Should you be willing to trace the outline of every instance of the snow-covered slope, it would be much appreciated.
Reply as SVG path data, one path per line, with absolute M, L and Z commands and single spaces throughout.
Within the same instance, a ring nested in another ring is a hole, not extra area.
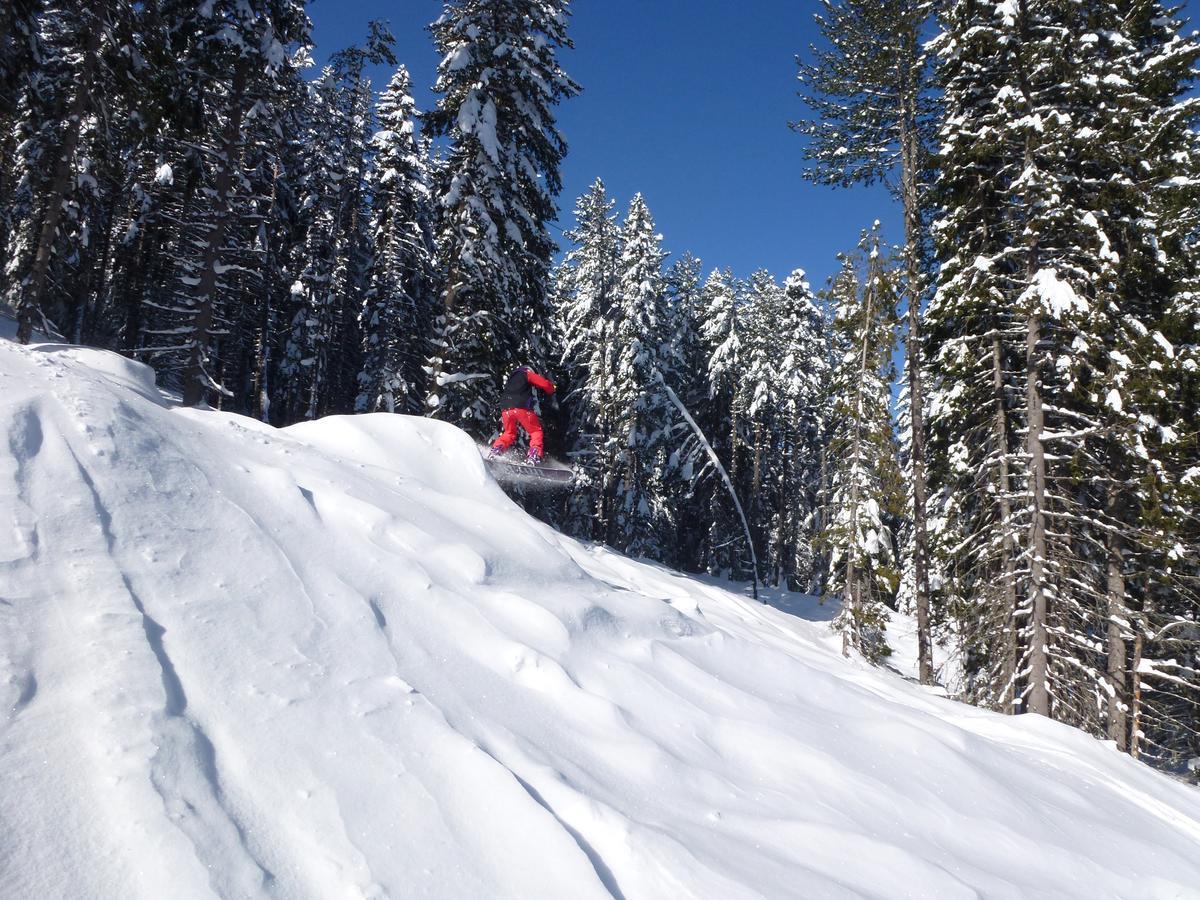
M 826 627 L 564 537 L 525 515 L 487 477 L 473 443 L 452 426 L 395 416 L 340 417 L 278 431 L 232 415 L 175 408 L 160 396 L 147 369 L 108 353 L 58 346 L 21 348 L 0 339 L 0 896 L 16 898 L 383 897 L 523 898 L 954 897 L 1200 897 L 1200 795 L 1075 732 L 1035 717 L 1011 720 L 950 702 L 830 651 Z

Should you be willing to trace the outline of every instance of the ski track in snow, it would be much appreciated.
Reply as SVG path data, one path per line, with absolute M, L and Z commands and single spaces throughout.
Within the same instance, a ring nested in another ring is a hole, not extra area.
M 73 898 L 250 897 L 726 898 L 775 897 L 1200 898 L 1200 795 L 1081 734 L 1035 716 L 1012 719 L 956 704 L 890 673 L 839 657 L 825 622 L 805 621 L 697 580 L 565 538 L 519 511 L 488 476 L 474 443 L 450 425 L 398 416 L 337 417 L 279 430 L 227 413 L 181 409 L 156 389 L 148 369 L 109 353 L 51 344 L 24 348 L 0 338 L 0 708 L 0 896 Z

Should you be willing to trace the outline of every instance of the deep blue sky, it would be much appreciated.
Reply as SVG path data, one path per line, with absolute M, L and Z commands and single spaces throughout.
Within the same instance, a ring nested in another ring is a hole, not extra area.
M 795 56 L 817 39 L 812 16 L 818 4 L 806 0 L 574 0 L 569 31 L 576 48 L 561 54 L 564 67 L 584 88 L 582 95 L 558 106 L 558 122 L 570 148 L 563 170 L 560 225 L 570 227 L 574 201 L 597 176 L 602 177 L 623 214 L 634 192 L 642 192 L 672 255 L 688 250 L 701 258 L 706 270 L 729 267 L 742 276 L 764 266 L 781 278 L 797 266 L 807 270 L 816 289 L 836 267 L 835 253 L 854 247 L 860 230 L 881 217 L 889 240 L 900 240 L 899 222 L 888 195 L 881 189 L 832 189 L 807 184 L 802 177 L 802 139 L 787 126 L 806 112 L 797 95 Z M 368 19 L 387 19 L 397 39 L 396 54 L 412 73 L 418 107 L 431 109 L 437 59 L 425 27 L 441 13 L 442 0 L 315 0 L 310 4 L 318 63 L 335 50 L 363 39 Z M 375 77 L 377 90 L 391 73 L 379 71 Z

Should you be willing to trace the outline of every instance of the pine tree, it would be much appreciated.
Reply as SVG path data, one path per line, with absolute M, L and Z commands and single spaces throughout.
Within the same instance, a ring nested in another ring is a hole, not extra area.
M 433 264 L 431 246 L 428 177 L 424 151 L 415 136 L 415 108 L 408 71 L 402 66 L 395 74 L 378 102 L 379 130 L 371 140 L 376 157 L 367 178 L 374 214 L 370 227 L 374 251 L 367 275 L 367 290 L 362 319 L 364 342 L 364 364 L 358 378 L 359 392 L 355 407 L 359 411 L 383 410 L 416 413 L 423 411 L 423 365 L 428 356 L 426 341 L 431 324 Z
M 790 477 L 799 469 L 792 444 L 798 411 L 790 400 L 798 363 L 786 341 L 791 335 L 785 331 L 785 292 L 766 269 L 753 272 L 747 282 L 745 366 L 739 388 L 742 398 L 734 403 L 745 411 L 749 461 L 738 487 L 746 506 L 756 546 L 756 557 L 765 568 L 758 577 L 769 577 L 777 585 L 784 577 L 796 538 L 792 531 L 793 496 L 789 488 Z
M 572 533 L 596 539 L 607 537 L 615 515 L 616 442 L 611 396 L 615 381 L 614 315 L 621 254 L 621 235 L 613 211 L 616 203 L 608 198 L 602 181 L 597 179 L 586 194 L 579 198 L 575 208 L 576 226 L 565 234 L 574 246 L 565 255 L 555 279 L 556 320 L 563 373 L 561 388 L 566 409 L 568 454 L 583 465 L 577 486 L 569 500 L 564 526 Z
M 614 381 L 611 399 L 618 470 L 615 534 L 617 545 L 633 556 L 664 557 L 663 537 L 672 524 L 673 512 L 666 500 L 666 483 L 669 478 L 671 406 L 659 380 L 673 376 L 670 337 L 667 333 L 666 290 L 662 270 L 665 253 L 646 204 L 640 194 L 634 197 L 621 232 L 622 251 L 616 288 L 616 308 L 613 313 Z
M 891 413 L 892 352 L 894 344 L 896 278 L 883 261 L 877 229 L 864 234 L 857 254 L 845 258 L 842 269 L 828 292 L 837 310 L 834 325 L 837 360 L 831 379 L 830 467 L 832 472 L 830 506 L 822 539 L 830 554 L 830 590 L 842 596 L 843 606 L 834 625 L 842 632 L 844 653 L 852 648 L 875 661 L 891 653 L 886 640 L 887 607 L 893 605 L 898 581 L 891 524 L 902 507 Z
M 922 684 L 933 679 L 929 600 L 926 469 L 921 313 L 928 285 L 927 242 L 929 159 L 928 150 L 936 109 L 922 32 L 938 5 L 929 0 L 822 0 L 824 14 L 816 17 L 828 49 L 813 49 L 814 63 L 800 65 L 800 77 L 807 90 L 802 96 L 816 115 L 793 126 L 811 139 L 806 154 L 813 164 L 807 177 L 820 183 L 846 185 L 886 181 L 902 204 L 905 229 L 903 294 L 907 308 L 906 321 L 907 429 L 911 524 L 909 531 L 914 603 L 917 615 L 919 675 Z
M 770 334 L 774 336 L 781 384 L 776 443 L 777 498 L 774 512 L 772 557 L 777 568 L 776 584 L 785 578 L 792 590 L 814 591 L 817 564 L 813 538 L 822 451 L 825 438 L 826 399 L 829 395 L 829 337 L 823 316 L 803 270 L 796 269 L 786 278 L 778 308 L 771 317 Z
M 703 318 L 700 329 L 701 339 L 708 356 L 706 367 L 708 403 L 699 423 L 724 464 L 733 484 L 739 484 L 746 444 L 744 424 L 746 394 L 741 388 L 742 369 L 745 363 L 745 288 L 728 272 L 714 270 L 706 280 L 702 293 Z M 733 578 L 746 574 L 741 524 L 732 503 L 720 486 L 712 485 L 712 509 L 708 517 L 708 533 L 705 538 L 703 563 L 706 570 L 714 574 L 725 570 Z M 713 477 L 713 473 L 703 468 L 697 477 Z
M 37 19 L 39 4 L 36 0 L 11 0 L 0 7 L 0 98 L 3 102 L 3 109 L 10 112 L 16 109 L 17 101 L 26 80 L 37 65 L 43 52 Z
M 347 411 L 354 406 L 362 341 L 357 324 L 364 303 L 368 215 L 365 179 L 373 117 L 370 107 L 371 85 L 364 73 L 366 63 L 395 63 L 391 49 L 392 37 L 376 22 L 371 33 L 364 46 L 338 52 L 312 88 L 306 143 L 307 155 L 302 202 L 306 215 L 306 236 L 293 293 L 298 302 L 288 347 L 285 375 L 291 379 L 293 417 L 314 418 L 329 411 Z
M 547 352 L 542 339 L 551 319 L 547 298 L 547 282 L 554 248 L 546 224 L 556 216 L 555 199 L 561 187 L 558 169 L 567 148 L 555 125 L 552 106 L 580 90 L 558 65 L 556 52 L 571 45 L 566 33 L 568 0 L 450 0 L 432 30 L 441 61 L 436 89 L 442 96 L 426 120 L 432 134 L 449 137 L 450 148 L 437 194 L 439 268 L 446 274 L 432 366 L 435 381 L 428 402 L 433 413 L 482 433 L 491 424 L 497 390 L 510 369 L 525 361 L 537 362 Z
M 244 349 L 250 368 L 246 389 L 252 396 L 246 398 L 244 410 L 264 421 L 285 424 L 294 420 L 289 412 L 290 386 L 284 374 L 289 327 L 295 313 L 292 288 L 296 281 L 304 243 L 307 214 L 303 208 L 307 154 L 302 142 L 308 120 L 309 84 L 298 77 L 285 86 L 259 150 L 253 191 L 258 197 L 259 221 L 254 244 L 261 257 L 262 284 L 256 299 L 243 305 L 246 312 L 243 326 L 250 337 Z M 284 139 L 271 141 L 275 135 Z
M 40 5 L 36 0 L 11 0 L 0 5 L 0 250 L 8 246 L 10 234 L 17 220 L 13 206 L 14 193 L 21 174 L 16 162 L 20 144 L 19 125 L 24 120 L 31 100 L 30 81 L 45 53 L 36 16 Z M 0 296 L 5 293 L 5 271 L 0 267 Z
M 245 255 L 253 229 L 249 221 L 258 199 L 249 193 L 246 152 L 262 122 L 271 119 L 272 106 L 288 88 L 305 58 L 311 24 L 299 0 L 221 0 L 198 7 L 173 0 L 157 9 L 170 57 L 178 62 L 169 72 L 168 92 L 173 96 L 171 147 L 177 165 L 168 168 L 171 183 L 179 179 L 184 183 L 174 200 L 179 224 L 175 234 L 175 290 L 153 301 L 153 315 L 146 331 L 165 342 L 147 353 L 171 383 L 180 386 L 185 404 L 196 405 L 214 395 L 233 396 L 217 377 L 226 368 L 237 371 L 237 363 L 220 353 L 223 341 L 233 357 L 241 356 L 237 327 L 253 269 Z
M 1197 54 L 1158 3 L 959 3 L 951 5 L 938 47 L 947 108 L 939 195 L 947 210 L 937 228 L 942 267 L 938 295 L 931 309 L 938 475 L 946 545 L 958 548 L 947 568 L 971 644 L 969 662 L 983 699 L 1008 707 L 1051 715 L 1133 747 L 1138 729 L 1129 719 L 1141 674 L 1156 668 L 1144 655 L 1159 597 L 1187 616 L 1189 589 L 1164 556 L 1162 569 L 1146 564 L 1189 527 L 1174 513 L 1180 442 L 1173 424 L 1183 412 L 1175 388 L 1183 372 L 1164 378 L 1175 350 L 1159 329 L 1173 319 L 1196 265 L 1185 240 L 1163 213 L 1179 205 L 1178 191 L 1194 169 L 1196 138 L 1182 123 L 1190 114 L 1180 99 Z
M 687 409 L 701 416 L 706 405 L 708 388 L 705 375 L 707 358 L 700 332 L 700 320 L 702 300 L 701 261 L 685 251 L 669 267 L 664 276 L 667 294 L 666 324 L 665 331 L 669 340 L 668 354 L 674 369 L 667 375 L 670 385 Z M 665 562 L 676 568 L 691 571 L 702 571 L 703 525 L 711 507 L 710 489 L 715 485 L 698 483 L 698 475 L 706 470 L 709 461 L 685 422 L 679 422 L 670 435 L 673 446 L 670 461 L 672 476 L 666 486 L 667 502 L 675 512 L 674 538 L 669 544 Z
M 48 279 L 60 232 L 63 211 L 76 180 L 77 150 L 90 113 L 94 112 L 104 39 L 110 32 L 109 7 L 93 11 L 88 5 L 65 2 L 51 6 L 43 15 L 44 51 L 53 61 L 41 69 L 38 87 L 28 84 L 23 106 L 25 139 L 14 162 L 28 181 L 28 218 L 15 224 L 4 270 L 9 280 L 7 298 L 17 315 L 17 340 L 28 344 L 36 325 L 52 330 L 44 317 Z M 20 55 L 16 54 L 11 66 L 20 72 Z M 21 21 L 14 16 L 15 27 Z M 61 329 L 65 323 L 53 323 Z

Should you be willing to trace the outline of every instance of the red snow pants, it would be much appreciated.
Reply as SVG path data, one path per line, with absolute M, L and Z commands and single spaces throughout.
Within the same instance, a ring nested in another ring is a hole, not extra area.
M 531 410 L 520 408 L 511 408 L 502 411 L 501 422 L 503 431 L 492 446 L 501 451 L 507 451 L 517 439 L 518 433 L 518 425 L 528 434 L 530 447 L 542 454 L 544 437 L 541 423 L 537 415 Z

